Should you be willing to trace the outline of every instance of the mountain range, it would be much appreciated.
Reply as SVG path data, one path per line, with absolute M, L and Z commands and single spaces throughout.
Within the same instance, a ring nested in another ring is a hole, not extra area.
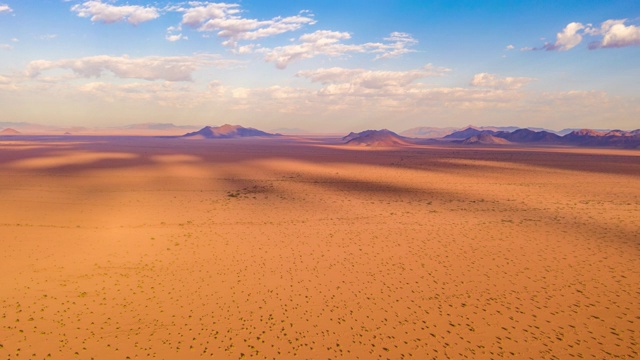
M 343 143 L 352 146 L 388 147 L 440 143 L 447 142 L 451 143 L 493 145 L 526 144 L 632 148 L 640 148 L 640 129 L 633 130 L 585 129 L 567 129 L 556 131 L 538 128 L 500 127 L 485 126 L 481 127 L 470 126 L 464 129 L 425 127 L 414 128 L 404 131 L 399 134 L 386 129 L 378 130 L 368 130 L 357 133 L 353 132 L 342 138 Z M 253 137 L 266 137 L 283 136 L 276 134 L 238 125 L 206 126 L 202 128 L 191 125 L 175 125 L 171 123 L 145 123 L 106 128 L 96 128 L 74 127 L 68 128 L 47 126 L 23 122 L 0 122 L 0 135 L 35 135 L 42 134 L 51 135 L 56 134 L 63 135 L 146 135 L 175 136 L 192 139 L 196 138 L 219 139 Z M 196 130 L 185 134 L 184 130 Z M 301 129 L 295 129 L 297 133 Z
M 510 132 L 504 131 L 482 130 L 472 128 L 468 128 L 443 137 L 443 140 L 449 140 L 466 144 L 473 143 L 498 144 L 503 143 L 494 139 L 502 139 L 512 143 L 563 145 L 607 147 L 640 148 L 640 129 L 631 131 L 613 130 L 605 132 L 588 129 L 575 130 L 562 136 L 546 131 L 535 131 L 527 129 L 520 129 Z
M 466 144 L 495 145 L 522 144 L 559 145 L 606 147 L 640 148 L 640 129 L 631 131 L 614 130 L 605 132 L 588 129 L 575 130 L 563 136 L 543 130 L 537 131 L 521 128 L 511 131 L 482 130 L 470 127 L 465 129 L 454 132 L 439 139 L 428 139 L 414 138 L 402 136 L 388 130 L 368 130 L 358 133 L 351 133 L 341 139 L 348 145 L 380 147 L 406 146 L 415 144 L 440 143 L 444 142 Z

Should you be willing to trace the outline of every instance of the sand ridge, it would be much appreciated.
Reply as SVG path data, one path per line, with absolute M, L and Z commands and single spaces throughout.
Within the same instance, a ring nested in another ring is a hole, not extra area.
M 94 142 L 54 140 L 0 142 L 0 188 L 2 192 L 0 274 L 0 358 L 91 358 L 102 359 L 151 358 L 364 358 L 621 358 L 637 358 L 640 306 L 639 235 L 636 220 L 640 215 L 640 157 L 636 151 L 607 149 L 477 148 L 467 146 L 423 146 L 371 152 L 324 146 L 322 141 L 272 140 L 187 141 L 178 139 L 133 139 L 113 137 Z

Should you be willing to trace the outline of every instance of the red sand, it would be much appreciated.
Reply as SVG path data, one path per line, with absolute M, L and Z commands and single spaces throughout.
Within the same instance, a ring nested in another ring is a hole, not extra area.
M 0 141 L 0 290 L 0 358 L 114 359 L 141 358 L 177 359 L 194 358 L 415 358 L 637 358 L 640 327 L 640 151 L 584 149 L 420 147 L 373 151 L 323 146 L 321 141 L 260 140 L 192 141 L 157 139 L 100 138 L 93 141 L 71 137 L 36 141 Z

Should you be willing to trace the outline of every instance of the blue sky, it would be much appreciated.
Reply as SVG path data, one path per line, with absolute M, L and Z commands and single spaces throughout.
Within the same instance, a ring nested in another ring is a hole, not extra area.
M 370 128 L 387 128 L 398 131 L 417 126 L 514 125 L 560 129 L 568 127 L 614 128 L 640 128 L 640 2 L 634 0 L 604 1 L 423 1 L 297 0 L 218 2 L 70 0 L 0 1 L 0 121 L 22 121 L 61 126 L 109 126 L 147 122 L 214 125 L 234 123 L 266 129 L 297 128 L 313 131 L 349 131 Z

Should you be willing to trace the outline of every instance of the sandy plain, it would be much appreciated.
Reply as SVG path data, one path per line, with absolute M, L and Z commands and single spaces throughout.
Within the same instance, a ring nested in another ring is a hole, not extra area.
M 0 140 L 0 359 L 181 359 L 200 358 L 403 359 L 518 358 L 522 359 L 637 358 L 640 344 L 640 151 L 559 148 L 421 147 L 371 150 L 351 149 L 320 139 L 189 141 L 174 139 L 98 137 L 20 137 Z

